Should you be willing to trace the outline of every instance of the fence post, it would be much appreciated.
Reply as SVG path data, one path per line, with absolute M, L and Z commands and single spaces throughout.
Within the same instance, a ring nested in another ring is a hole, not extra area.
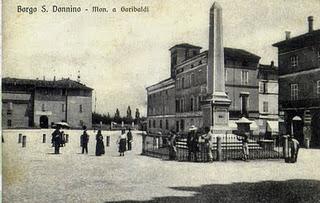
M 221 138 L 219 135 L 217 138 L 217 160 L 220 161 L 222 160 L 222 149 Z
M 46 143 L 46 134 L 43 134 L 43 138 L 42 142 L 45 143 Z
M 20 132 L 18 138 L 18 143 L 21 143 L 22 141 L 22 134 Z
M 106 146 L 109 147 L 110 145 L 110 136 L 106 136 Z
M 145 146 L 146 136 L 143 132 L 142 134 L 142 154 L 145 154 Z
M 26 135 L 22 136 L 22 147 L 26 147 L 26 136 L 24 136 Z
M 70 142 L 69 141 L 69 134 L 66 134 L 66 143 Z
M 288 136 L 283 136 L 284 140 L 283 147 L 283 153 L 285 154 L 283 154 L 285 161 L 285 162 L 289 162 L 289 161 L 288 157 L 289 159 L 288 152 L 289 154 L 288 141 Z

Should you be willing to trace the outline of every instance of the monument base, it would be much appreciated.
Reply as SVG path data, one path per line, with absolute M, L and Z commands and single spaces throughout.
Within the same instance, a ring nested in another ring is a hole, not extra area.
M 225 93 L 215 93 L 212 98 L 209 98 L 205 100 L 202 106 L 203 116 L 203 123 L 204 127 L 210 127 L 212 130 L 214 134 L 221 134 L 230 133 L 231 131 L 228 124 L 229 118 L 229 110 L 228 110 L 231 103 L 231 102 L 228 97 Z

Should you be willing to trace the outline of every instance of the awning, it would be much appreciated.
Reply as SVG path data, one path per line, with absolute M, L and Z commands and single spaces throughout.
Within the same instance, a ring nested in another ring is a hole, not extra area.
M 267 121 L 267 130 L 270 132 L 274 133 L 278 133 L 279 131 L 279 125 L 278 121 Z

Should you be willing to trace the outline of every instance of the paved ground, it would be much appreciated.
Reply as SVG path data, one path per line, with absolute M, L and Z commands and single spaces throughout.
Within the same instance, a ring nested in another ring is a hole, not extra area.
M 27 147 L 23 148 L 17 143 L 19 131 L 3 131 L 5 142 L 3 146 L 3 202 L 129 202 L 145 201 L 158 202 L 320 202 L 320 150 L 307 150 L 303 149 L 300 151 L 298 163 L 294 164 L 287 164 L 280 160 L 269 160 L 245 162 L 235 161 L 208 163 L 196 163 L 165 161 L 140 155 L 141 149 L 141 137 L 135 133 L 134 142 L 134 150 L 126 153 L 124 157 L 119 157 L 115 143 L 118 132 L 102 132 L 111 136 L 111 146 L 107 148 L 105 156 L 99 157 L 94 156 L 95 140 L 92 131 L 89 149 L 89 155 L 80 154 L 79 139 L 80 131 L 69 131 L 71 141 L 61 150 L 62 154 L 54 155 L 49 143 L 42 144 L 42 133 L 51 133 L 38 130 L 24 130 L 23 134 L 27 134 Z

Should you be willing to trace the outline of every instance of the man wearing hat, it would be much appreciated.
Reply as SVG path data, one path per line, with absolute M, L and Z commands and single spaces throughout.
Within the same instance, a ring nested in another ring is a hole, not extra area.
M 197 128 L 193 125 L 189 128 L 188 138 L 187 136 L 188 155 L 188 160 L 191 161 L 191 156 L 193 153 L 194 157 L 194 160 L 197 161 L 198 142 L 198 138 L 196 132 L 197 132 Z

